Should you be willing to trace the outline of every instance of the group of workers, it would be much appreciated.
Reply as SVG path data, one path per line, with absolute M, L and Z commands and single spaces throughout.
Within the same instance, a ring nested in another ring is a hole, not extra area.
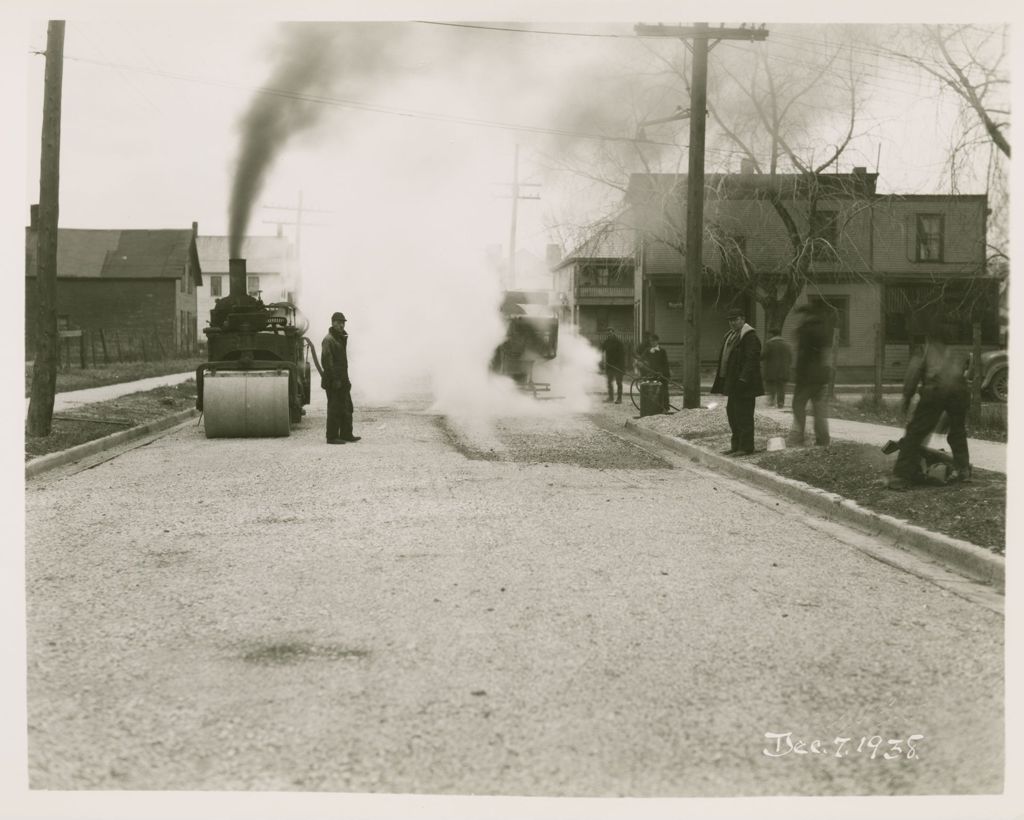
M 731 434 L 730 445 L 723 453 L 732 457 L 754 454 L 754 411 L 757 398 L 764 395 L 768 404 L 781 409 L 785 404 L 786 385 L 793 376 L 792 423 L 787 442 L 797 446 L 804 445 L 808 403 L 811 407 L 815 446 L 829 446 L 828 401 L 832 371 L 827 355 L 832 343 L 825 303 L 816 300 L 797 307 L 796 348 L 795 362 L 788 342 L 782 337 L 780 328 L 770 328 L 768 341 L 763 345 L 740 307 L 727 311 L 728 328 L 720 348 L 715 376 L 710 393 L 726 395 L 726 412 Z M 900 491 L 925 480 L 921 449 L 934 431 L 945 431 L 952 456 L 953 468 L 948 480 L 969 480 L 971 473 L 966 432 L 966 417 L 970 399 L 966 356 L 950 346 L 952 325 L 939 314 L 930 322 L 923 351 L 912 358 L 904 384 L 902 407 L 905 416 L 915 395 L 919 397 L 901 441 L 889 488 Z M 669 412 L 669 359 L 656 334 L 646 334 L 635 356 L 638 375 L 660 382 L 659 401 L 661 412 Z M 626 365 L 625 346 L 613 328 L 608 328 L 601 346 L 609 402 L 621 403 L 622 383 Z

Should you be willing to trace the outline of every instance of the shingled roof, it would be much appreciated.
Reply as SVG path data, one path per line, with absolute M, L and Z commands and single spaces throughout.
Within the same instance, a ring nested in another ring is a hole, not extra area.
M 202 274 L 193 231 L 189 229 L 179 230 L 112 230 L 58 229 L 57 278 L 115 279 L 122 278 L 180 278 L 188 259 L 191 263 L 195 285 L 202 285 Z M 30 228 L 26 233 L 26 276 L 35 277 L 37 266 L 35 233 Z

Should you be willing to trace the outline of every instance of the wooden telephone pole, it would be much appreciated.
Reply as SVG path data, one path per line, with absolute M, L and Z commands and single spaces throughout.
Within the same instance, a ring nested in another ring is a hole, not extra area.
M 509 245 L 508 268 L 504 289 L 514 289 L 516 280 L 516 256 L 518 200 L 523 199 L 540 199 L 540 195 L 521 194 L 520 189 L 524 187 L 540 187 L 540 183 L 520 183 L 518 174 L 519 162 L 519 147 L 518 142 L 515 147 L 513 170 L 513 181 L 507 184 L 511 186 L 511 195 L 512 203 Z
M 303 226 L 315 227 L 324 226 L 328 223 L 311 223 L 303 220 L 303 214 L 314 213 L 334 213 L 334 211 L 322 209 L 308 208 L 303 206 L 303 193 L 300 189 L 298 196 L 298 206 L 263 205 L 264 209 L 290 211 L 296 214 L 295 221 L 283 220 L 264 220 L 265 223 L 277 225 L 279 232 L 284 225 L 295 226 L 295 236 L 296 258 L 301 257 L 301 234 Z
M 63 55 L 65 21 L 50 21 L 48 25 L 44 85 L 39 206 L 38 210 L 36 264 L 37 310 L 34 367 L 26 430 L 28 436 L 48 436 L 51 432 L 56 382 L 58 343 L 56 307 L 57 239 L 59 212 L 59 169 Z
M 693 27 L 637 24 L 633 30 L 640 37 L 672 37 L 681 39 L 691 49 L 693 56 L 690 109 L 690 133 L 688 159 L 685 269 L 683 273 L 683 368 L 684 408 L 700 408 L 700 327 L 702 292 L 702 246 L 704 195 L 704 165 L 708 53 L 720 40 L 743 40 L 760 41 L 767 38 L 768 32 L 764 27 L 712 28 L 706 23 L 697 23 Z

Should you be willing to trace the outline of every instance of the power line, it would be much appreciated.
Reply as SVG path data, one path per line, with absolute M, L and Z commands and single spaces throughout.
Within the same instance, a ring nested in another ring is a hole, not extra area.
M 96 65 L 119 70 L 130 70 L 167 78 L 265 94 L 334 107 L 345 108 L 412 118 L 508 130 L 611 142 L 641 142 L 645 144 L 675 147 L 675 143 L 668 143 L 651 140 L 636 140 L 633 136 L 603 134 L 525 124 L 496 121 L 470 117 L 418 110 L 394 108 L 356 100 L 330 97 L 262 86 L 254 86 L 122 64 L 82 57 L 66 56 L 66 60 Z
M 605 38 L 635 40 L 637 35 L 631 34 L 610 34 L 558 31 L 509 27 L 489 26 L 474 24 L 418 20 L 413 22 L 424 25 L 429 25 L 467 29 L 502 32 L 557 36 L 593 38 Z

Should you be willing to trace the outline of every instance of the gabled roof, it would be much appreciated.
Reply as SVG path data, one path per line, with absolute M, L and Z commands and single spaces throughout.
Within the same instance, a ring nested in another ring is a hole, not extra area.
M 191 258 L 194 284 L 202 284 L 201 271 L 194 235 L 192 229 L 176 230 L 112 230 L 58 229 L 57 262 L 57 277 L 62 278 L 110 279 L 125 278 L 178 279 Z M 29 228 L 26 232 L 26 276 L 36 276 L 37 252 L 36 232 Z
M 555 266 L 552 270 L 559 270 L 580 260 L 611 259 L 620 260 L 634 257 L 636 245 L 636 238 L 633 231 L 624 227 L 615 227 L 599 230 L 585 240 Z
M 770 189 L 779 191 L 784 199 L 805 199 L 813 189 L 822 198 L 842 198 L 872 196 L 876 194 L 877 174 L 864 171 L 857 171 L 850 173 L 830 173 L 808 174 L 782 173 L 773 175 L 754 173 L 711 173 L 704 176 L 705 191 L 715 191 L 720 198 L 752 198 Z M 684 193 L 688 182 L 688 174 L 654 173 L 635 173 L 630 175 L 626 196 L 627 201 L 635 202 L 653 194 Z
M 248 236 L 243 238 L 240 256 L 246 260 L 246 269 L 248 274 L 285 274 L 288 261 L 294 256 L 292 242 L 285 236 Z M 203 271 L 207 274 L 225 274 L 229 273 L 230 238 L 226 236 L 198 236 L 197 241 L 198 254 Z

